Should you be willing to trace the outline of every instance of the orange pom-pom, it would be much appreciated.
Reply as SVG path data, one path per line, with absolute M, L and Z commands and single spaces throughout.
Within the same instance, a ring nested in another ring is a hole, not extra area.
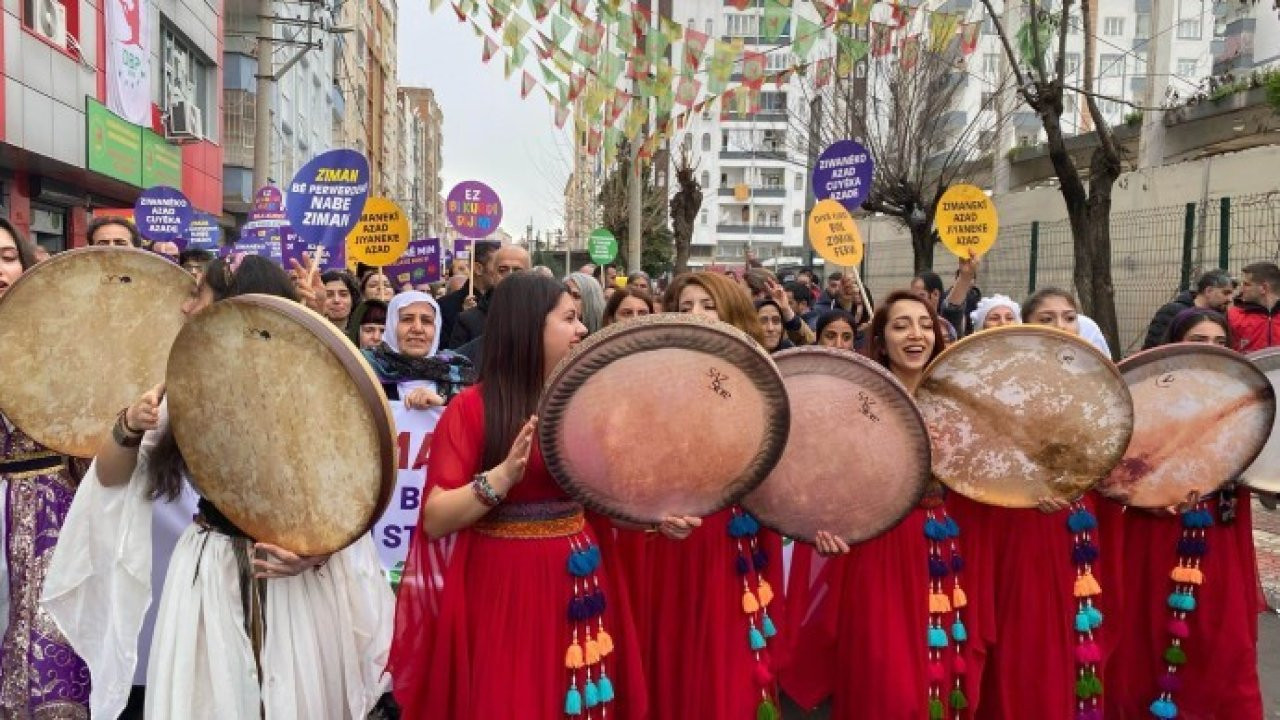
M 584 652 L 582 647 L 579 643 L 575 642 L 571 644 L 566 652 L 565 661 L 566 668 L 571 669 L 581 669 L 584 665 Z
M 752 614 L 760 610 L 760 605 L 754 594 L 749 590 L 744 592 L 742 599 L 742 606 L 744 613 Z
M 599 643 L 594 639 L 588 639 L 585 645 L 585 661 L 588 666 L 597 664 L 601 658 Z
M 774 598 L 774 592 L 770 584 L 765 579 L 760 579 L 757 594 L 761 607 L 768 607 Z
M 596 641 L 599 647 L 600 657 L 605 657 L 612 653 L 614 649 L 614 642 L 610 635 L 602 627 L 596 635 Z
M 967 596 L 964 590 L 961 587 L 957 586 L 953 589 L 952 596 L 952 604 L 953 608 L 958 609 L 963 608 L 967 606 Z
M 952 605 L 948 597 L 945 593 L 931 593 L 929 596 L 929 612 L 934 614 L 941 613 L 946 613 L 952 611 Z
M 1093 575 L 1087 572 L 1077 577 L 1074 587 L 1074 596 L 1078 598 L 1092 597 L 1101 594 L 1101 589 Z

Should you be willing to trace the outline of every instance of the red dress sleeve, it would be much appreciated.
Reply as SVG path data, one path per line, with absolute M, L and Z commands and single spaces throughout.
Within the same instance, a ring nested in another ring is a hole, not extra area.
M 447 407 L 432 436 L 428 466 L 427 491 L 434 487 L 453 489 L 467 485 L 481 469 L 484 441 L 484 424 L 483 401 L 477 385 L 461 392 Z

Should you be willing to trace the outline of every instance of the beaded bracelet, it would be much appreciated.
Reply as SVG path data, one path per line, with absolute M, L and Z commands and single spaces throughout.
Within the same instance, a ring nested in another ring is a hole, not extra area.
M 112 428 L 112 436 L 117 445 L 126 448 L 138 448 L 141 444 L 144 434 L 129 427 L 127 421 L 127 408 L 120 411 Z
M 491 508 L 495 507 L 503 501 L 504 497 L 496 492 L 489 482 L 487 477 L 487 473 L 479 473 L 474 476 L 471 485 L 474 493 L 479 501 L 487 507 Z

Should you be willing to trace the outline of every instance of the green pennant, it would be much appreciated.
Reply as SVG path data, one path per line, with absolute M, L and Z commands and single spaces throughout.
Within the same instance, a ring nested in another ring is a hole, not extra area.
M 603 58 L 600 63 L 599 76 L 602 82 L 609 86 L 616 87 L 620 76 L 625 66 L 625 61 L 623 57 L 611 52 L 607 52 L 603 54 Z
M 718 94 L 724 90 L 732 74 L 733 66 L 739 54 L 741 45 L 741 37 L 735 42 L 731 43 L 718 40 L 714 40 L 714 49 L 708 73 L 707 89 L 710 94 Z
M 645 54 L 651 63 L 657 63 L 659 59 L 663 57 L 670 45 L 670 41 L 665 34 L 658 32 L 649 32 L 646 37 L 646 47 Z
M 552 15 L 551 31 L 554 44 L 558 46 L 562 46 L 566 45 L 566 41 L 572 33 L 572 27 L 569 21 L 565 20 L 560 14 Z
M 836 67 L 837 77 L 845 77 L 851 74 L 856 63 L 866 56 L 869 48 L 868 43 L 851 37 L 847 37 L 841 33 L 837 33 L 838 46 L 837 50 Z
M 822 26 L 807 19 L 802 15 L 797 15 L 797 25 L 793 47 L 795 53 L 799 60 L 803 61 L 807 59 L 822 30 Z
M 538 63 L 545 83 L 550 84 L 558 84 L 562 82 L 560 76 L 543 63 Z
M 511 58 L 517 68 L 522 67 L 526 59 L 527 59 L 528 51 L 527 47 L 523 45 L 517 45 L 512 48 Z
M 495 18 L 495 25 L 499 25 L 506 20 L 511 13 L 513 9 L 511 0 L 489 0 L 489 6 Z
M 503 31 L 503 43 L 509 47 L 514 47 L 520 44 L 526 34 L 532 25 L 520 15 L 511 15 Z
M 551 5 L 551 0 L 530 0 L 530 4 L 535 14 L 535 21 L 542 22 L 550 11 Z
M 635 38 L 632 29 L 632 17 L 626 13 L 620 11 L 617 24 L 612 35 L 616 48 L 624 54 L 629 54 L 635 46 Z
M 760 35 L 767 42 L 780 42 L 787 29 L 791 14 L 791 9 L 778 0 L 765 0 L 763 12 L 760 23 Z

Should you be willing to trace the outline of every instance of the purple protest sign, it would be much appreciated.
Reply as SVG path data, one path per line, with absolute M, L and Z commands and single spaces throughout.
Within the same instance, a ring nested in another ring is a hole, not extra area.
M 812 173 L 813 192 L 816 199 L 821 200 L 829 198 L 836 200 L 851 212 L 861 206 L 870 192 L 874 164 L 866 148 L 855 140 L 842 140 L 831 144 L 820 155 Z
M 397 290 L 407 285 L 415 286 L 439 281 L 441 277 L 440 239 L 436 238 L 424 238 L 411 241 L 407 249 L 397 262 L 382 269 Z
M 283 263 L 282 245 L 287 228 L 274 227 L 246 228 L 242 229 L 239 241 L 234 246 L 222 248 L 220 255 L 225 256 L 233 252 L 264 256 L 279 264 Z
M 255 194 L 252 207 L 247 215 L 246 226 L 251 227 L 257 227 L 261 225 L 269 225 L 282 226 L 288 224 L 288 217 L 284 210 L 283 196 L 279 188 L 269 185 L 259 189 Z
M 306 242 L 323 246 L 332 264 L 340 267 L 345 265 L 345 244 L 347 235 L 360 220 L 370 186 L 370 172 L 367 159 L 360 153 L 350 149 L 339 149 L 325 152 L 314 158 L 300 169 L 289 186 L 285 209 L 289 224 Z
M 477 181 L 464 181 L 454 186 L 447 198 L 445 204 L 446 216 L 451 226 L 460 234 L 468 238 L 482 238 L 487 237 L 498 230 L 503 214 L 502 204 L 496 193 L 486 185 Z
M 318 266 L 321 270 L 342 269 L 341 264 L 335 264 L 334 259 L 328 254 L 328 250 L 318 243 L 308 241 L 293 231 L 291 227 L 287 225 L 280 229 L 282 239 L 282 263 L 286 269 L 293 269 L 292 261 L 296 260 L 300 266 L 306 267 L 302 256 L 305 252 L 308 257 L 314 260 L 318 259 Z M 339 258 L 339 263 L 343 259 Z
M 194 209 L 188 198 L 179 190 L 166 186 L 156 186 L 143 190 L 134 206 L 134 219 L 139 232 L 144 238 L 153 242 L 173 242 L 180 245 L 185 242 L 183 235 L 194 214 Z
M 185 235 L 187 241 L 185 249 L 197 249 L 217 252 L 223 236 L 223 231 L 216 218 L 209 214 L 197 211 L 187 227 Z

